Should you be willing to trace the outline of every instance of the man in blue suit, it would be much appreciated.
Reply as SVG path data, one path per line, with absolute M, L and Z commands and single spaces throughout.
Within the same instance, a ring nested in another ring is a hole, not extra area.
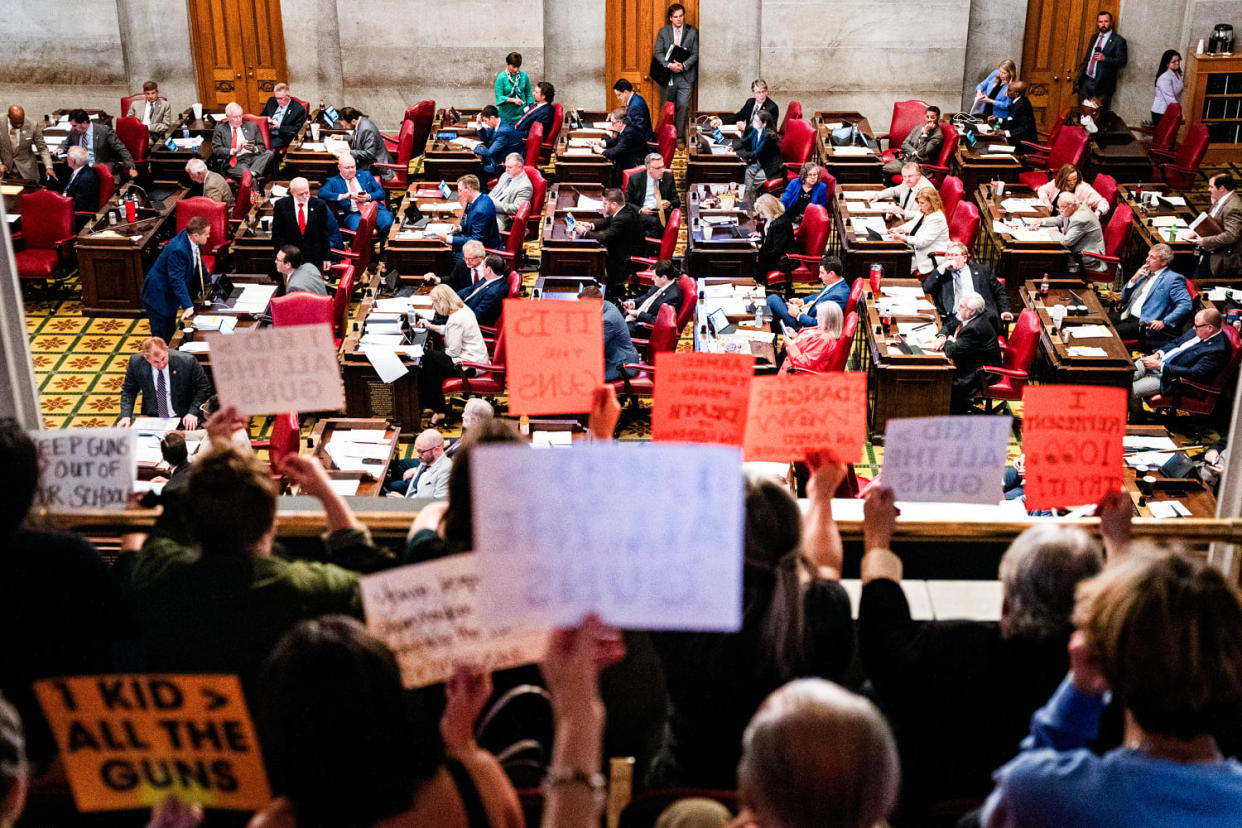
M 354 158 L 350 155 L 342 155 L 338 160 L 338 175 L 327 180 L 320 188 L 318 198 L 325 203 L 337 218 L 338 224 L 352 231 L 359 226 L 361 207 L 372 200 L 377 203 L 376 229 L 378 238 L 385 238 L 394 220 L 392 214 L 386 207 L 384 191 L 371 173 L 357 170 Z
M 1172 249 L 1166 244 L 1157 244 L 1150 249 L 1144 264 L 1124 286 L 1119 308 L 1110 314 L 1111 320 L 1121 339 L 1138 339 L 1141 331 L 1145 328 L 1149 345 L 1168 342 L 1176 336 L 1180 326 L 1190 313 L 1192 304 L 1186 285 L 1185 277 L 1171 270 L 1168 266 L 1173 257 Z
M 438 237 L 444 242 L 451 244 L 457 259 L 462 259 L 462 247 L 469 239 L 477 239 L 488 249 L 501 249 L 502 243 L 497 223 L 495 206 L 490 197 L 481 193 L 478 177 L 472 175 L 466 175 L 457 180 L 459 203 L 463 204 L 464 210 L 457 233 L 450 235 L 442 234 Z
M 73 199 L 75 211 L 95 213 L 99 208 L 99 180 L 93 168 L 89 165 L 87 151 L 82 146 L 74 146 L 69 148 L 67 155 L 67 163 L 72 172 L 70 177 L 66 183 L 62 195 Z
M 1196 313 L 1193 327 L 1176 341 L 1155 352 L 1136 361 L 1132 391 L 1134 403 L 1159 393 L 1168 393 L 1175 379 L 1180 378 L 1199 383 L 1211 382 L 1228 362 L 1232 353 L 1232 345 L 1221 329 L 1222 317 L 1218 310 L 1207 308 Z
M 207 243 L 210 231 L 206 217 L 197 216 L 189 219 L 184 230 L 172 238 L 145 277 L 142 293 L 142 303 L 148 319 L 152 336 L 169 343 L 175 330 L 179 309 L 181 319 L 188 322 L 194 315 L 194 296 L 201 295 L 208 280 L 201 258 L 201 247 Z
M 525 143 L 521 134 L 512 125 L 502 121 L 496 106 L 489 104 L 483 108 L 480 118 L 484 126 L 478 133 L 480 143 L 474 147 L 474 153 L 480 156 L 483 171 L 486 176 L 498 176 L 504 172 L 504 159 L 511 153 L 525 154 Z
M 626 113 L 629 119 L 628 123 L 637 128 L 645 141 L 654 141 L 653 124 L 647 102 L 633 88 L 631 82 L 623 78 L 616 81 L 613 87 L 614 94 L 626 109 Z
M 632 341 L 629 329 L 623 316 L 615 304 L 604 300 L 602 306 L 605 382 L 611 382 L 632 374 L 624 369 L 622 365 L 637 363 L 642 361 Z M 578 293 L 578 299 L 602 299 L 602 292 L 597 284 L 587 284 Z
M 819 305 L 826 301 L 836 302 L 844 310 L 850 291 L 842 276 L 843 268 L 840 260 L 836 256 L 826 255 L 822 257 L 819 275 L 824 287 L 810 299 L 804 301 L 797 298 L 790 299 L 787 303 L 783 297 L 778 294 L 769 295 L 767 299 L 768 311 L 774 322 L 779 320 L 795 331 L 805 327 L 814 327 L 817 323 L 816 311 Z
M 485 326 L 494 326 L 499 318 L 504 300 L 508 294 L 508 269 L 503 259 L 499 255 L 491 254 L 484 259 L 483 271 L 485 279 L 474 285 L 465 287 L 458 291 L 458 295 L 474 313 L 478 324 Z

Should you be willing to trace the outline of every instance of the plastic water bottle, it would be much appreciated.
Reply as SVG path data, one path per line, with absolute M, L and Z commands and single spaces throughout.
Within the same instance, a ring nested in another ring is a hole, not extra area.
M 183 138 L 188 139 L 190 138 L 190 131 L 189 127 L 188 122 L 182 122 L 182 134 Z
M 852 123 L 851 146 L 855 146 L 858 142 L 859 134 L 857 122 Z

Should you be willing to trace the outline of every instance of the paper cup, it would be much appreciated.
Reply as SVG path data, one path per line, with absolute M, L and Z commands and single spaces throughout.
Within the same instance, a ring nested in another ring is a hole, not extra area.
M 203 112 L 203 106 L 201 102 L 197 102 L 192 104 L 193 115 L 196 120 L 201 120 Z
M 317 123 L 312 123 L 311 126 L 311 134 L 313 142 L 318 142 L 320 134 L 320 125 Z
M 1005 180 L 997 180 L 997 186 L 996 190 L 998 196 L 1003 196 L 1005 188 Z

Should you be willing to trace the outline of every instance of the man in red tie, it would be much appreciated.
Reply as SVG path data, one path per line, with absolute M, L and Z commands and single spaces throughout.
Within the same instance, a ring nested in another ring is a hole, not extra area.
M 250 169 L 255 182 L 266 172 L 274 157 L 272 152 L 268 150 L 259 129 L 253 124 L 244 120 L 242 108 L 234 101 L 225 106 L 226 120 L 215 125 L 212 138 L 212 150 L 214 158 L 222 167 L 222 171 L 232 178 L 240 179 L 246 169 Z
M 285 245 L 293 245 L 302 251 L 305 259 L 326 271 L 331 266 L 330 239 L 330 218 L 327 207 L 319 198 L 310 197 L 308 180 L 299 176 L 290 182 L 289 195 L 276 201 L 273 207 L 272 237 L 273 255 Z
M 1127 46 L 1125 39 L 1115 32 L 1111 12 L 1100 12 L 1097 18 L 1097 33 L 1092 37 L 1080 66 L 1075 88 L 1082 99 L 1096 98 L 1102 106 L 1106 110 L 1116 87 L 1118 71 L 1128 63 Z

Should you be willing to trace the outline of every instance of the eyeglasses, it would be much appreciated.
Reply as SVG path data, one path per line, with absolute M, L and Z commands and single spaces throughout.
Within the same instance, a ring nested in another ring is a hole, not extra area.
M 1210 329 L 1214 327 L 1214 325 L 1207 323 L 1198 323 L 1193 325 L 1193 328 L 1197 329 L 1202 328 L 1208 328 Z
M 417 448 L 415 449 L 416 453 L 420 457 L 425 454 L 434 451 L 435 447 L 429 447 L 427 448 L 419 449 Z

